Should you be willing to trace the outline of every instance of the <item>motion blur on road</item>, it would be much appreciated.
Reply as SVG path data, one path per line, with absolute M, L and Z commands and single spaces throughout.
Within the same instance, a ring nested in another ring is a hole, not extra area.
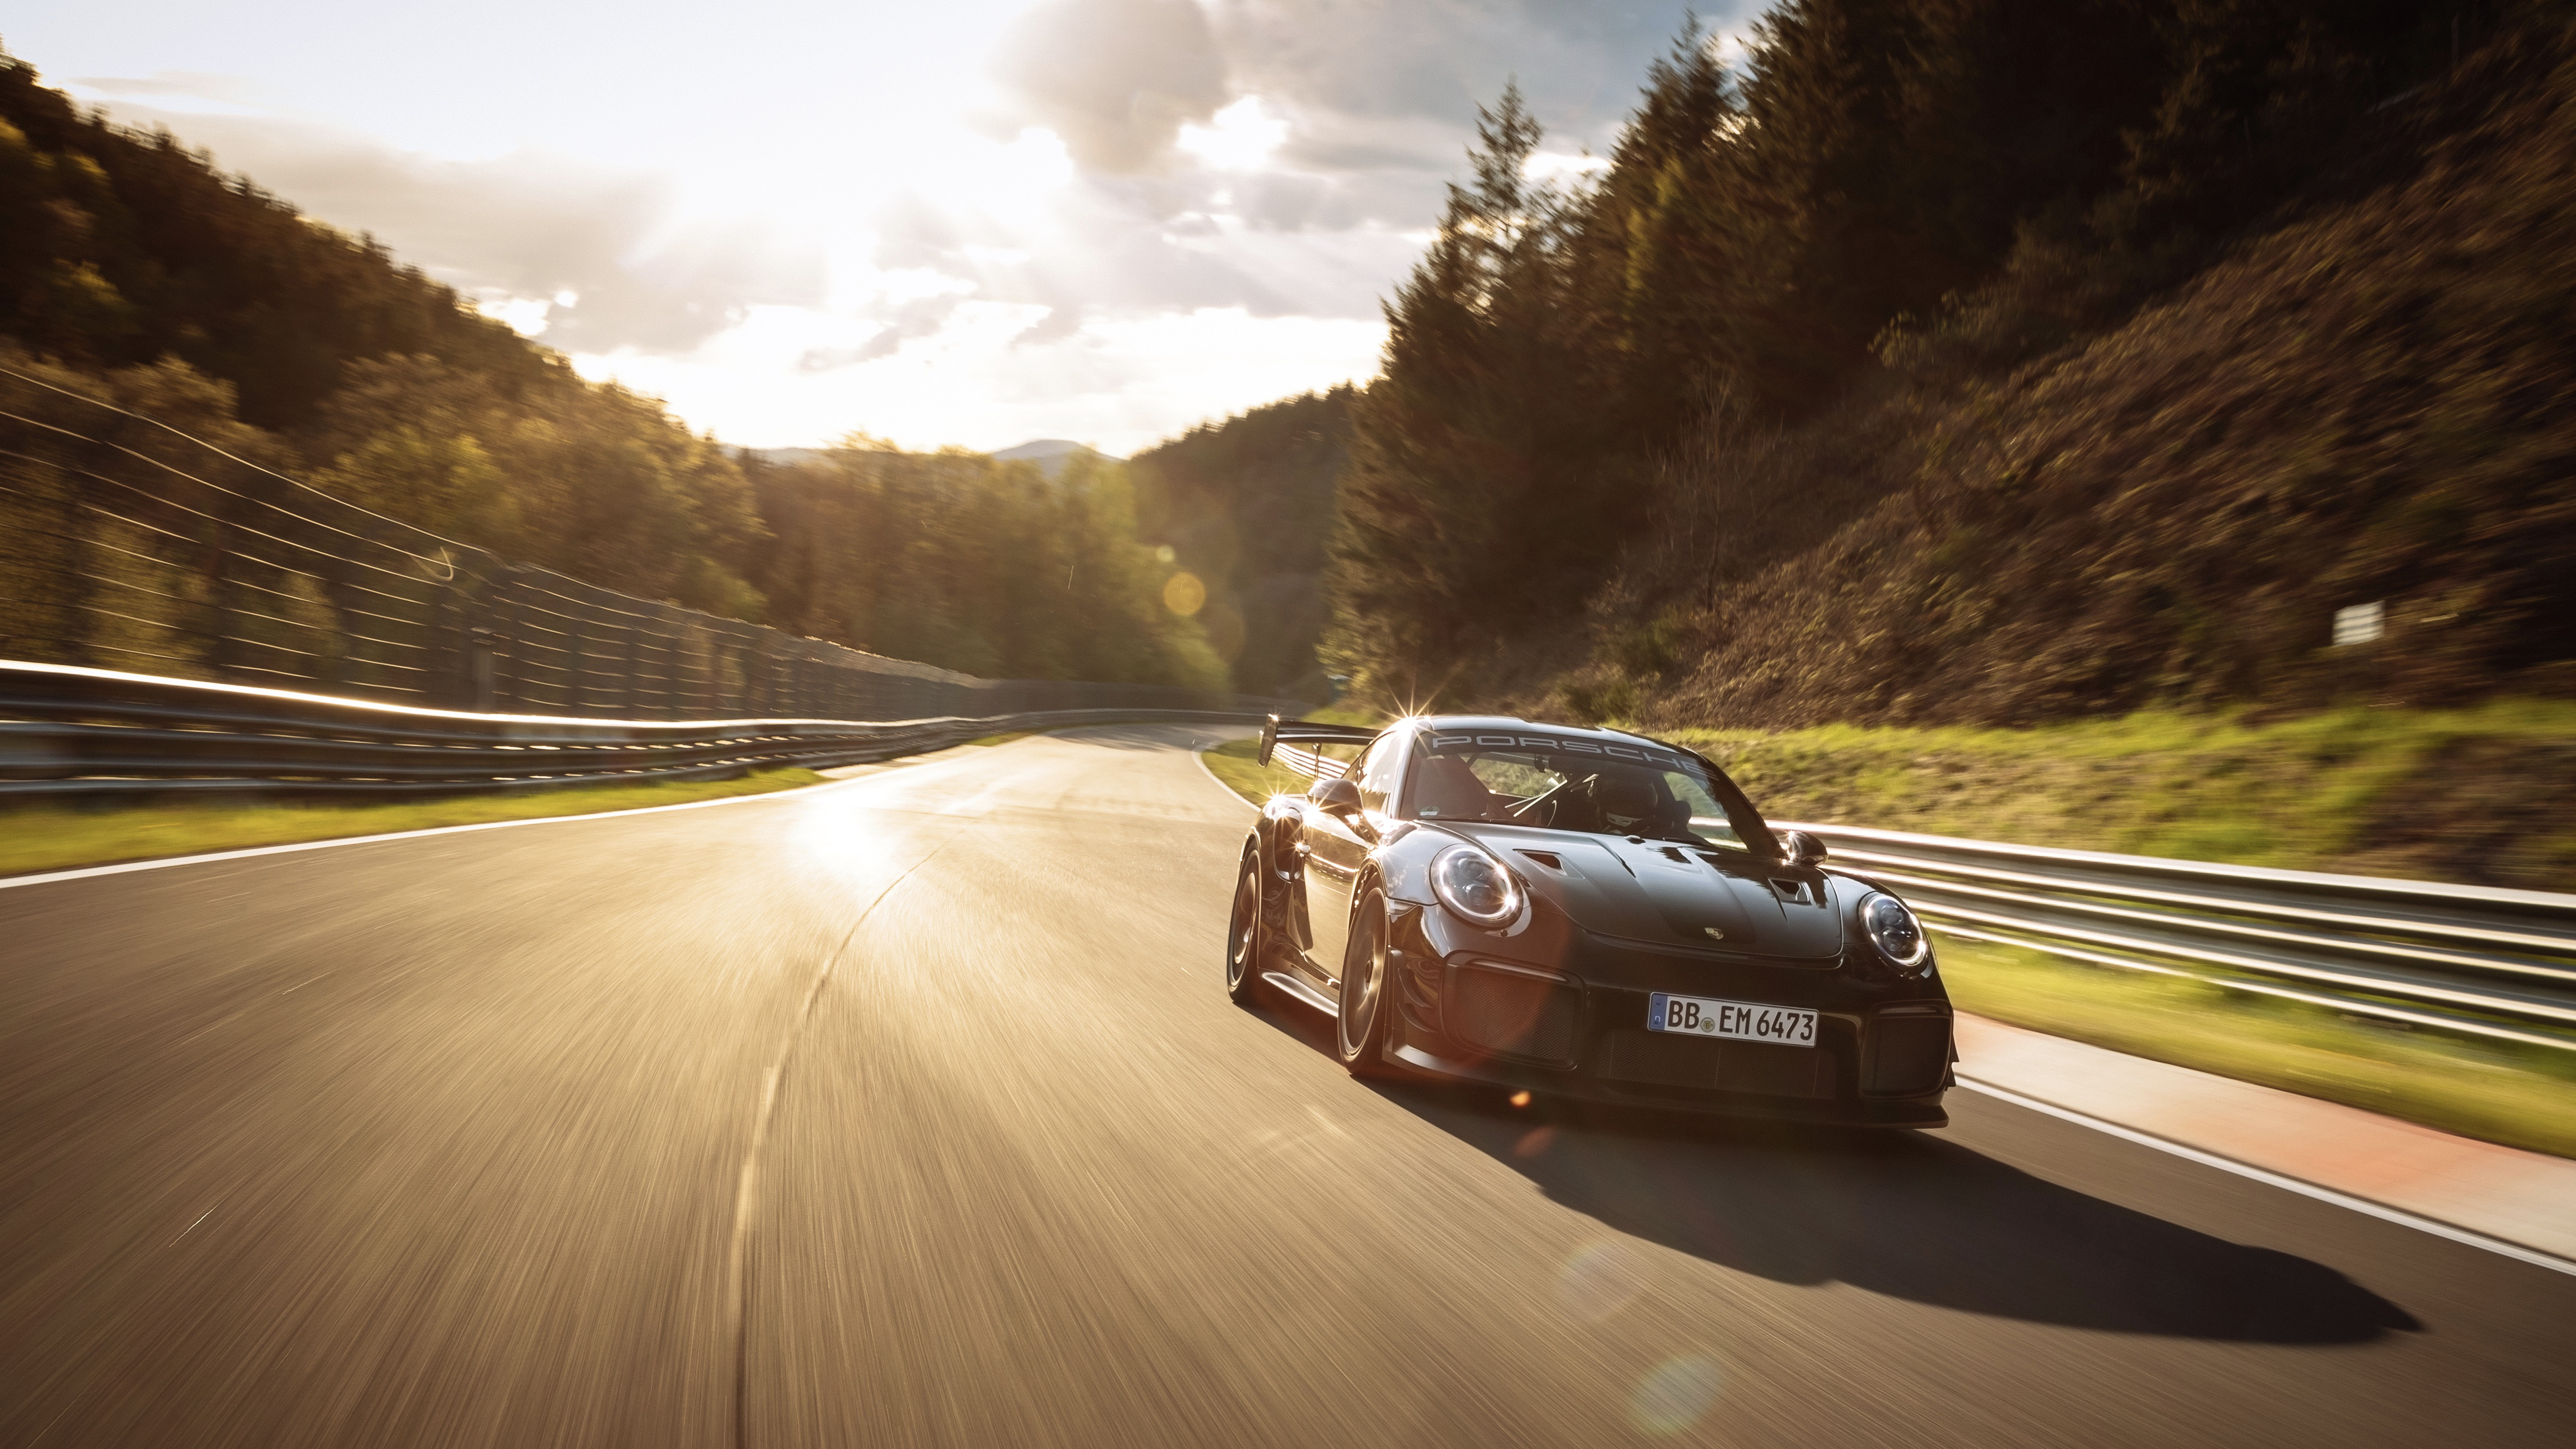
M 33 1445 L 384 1445 L 2085 1444 L 2541 1444 L 2576 1411 L 2576 1279 L 2211 1170 L 1963 1091 L 1942 1134 L 1849 1135 L 1516 1108 L 1498 1095 L 1353 1081 L 1332 1064 L 1326 1026 L 1285 1005 L 1237 1010 L 1219 988 L 1226 903 L 1248 810 L 1200 769 L 1189 730 L 1134 728 L 1019 740 L 751 802 L 393 839 L 0 889 L 0 1444 Z

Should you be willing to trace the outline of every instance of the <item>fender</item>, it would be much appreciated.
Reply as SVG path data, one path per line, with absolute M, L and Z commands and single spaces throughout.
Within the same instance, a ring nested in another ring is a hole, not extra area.
M 1304 823 L 1303 801 L 1282 797 L 1268 802 L 1253 830 L 1264 873 L 1264 917 L 1280 941 L 1300 952 L 1312 950 L 1314 933 L 1307 914 L 1302 831 Z

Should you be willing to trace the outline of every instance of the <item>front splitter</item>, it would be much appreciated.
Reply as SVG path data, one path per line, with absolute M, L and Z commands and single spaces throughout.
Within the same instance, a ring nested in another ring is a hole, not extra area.
M 1692 1114 L 1849 1126 L 1932 1129 L 1950 1124 L 1939 1094 L 1898 1100 L 1814 1102 L 1736 1093 L 1717 1093 L 1687 1098 L 1623 1090 L 1615 1084 L 1549 1071 L 1446 1058 L 1407 1044 L 1388 1051 L 1389 1060 L 1424 1073 L 1505 1088 L 1522 1089 L 1560 1099 Z

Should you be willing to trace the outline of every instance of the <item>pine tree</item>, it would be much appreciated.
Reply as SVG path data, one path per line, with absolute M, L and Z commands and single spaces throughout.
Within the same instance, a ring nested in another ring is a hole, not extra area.
M 1375 686 L 1419 694 L 1441 687 L 1445 660 L 1522 622 L 1554 598 L 1609 527 L 1590 504 L 1580 443 L 1600 431 L 1575 340 L 1563 257 L 1574 213 L 1559 192 L 1524 175 L 1543 133 L 1513 85 L 1492 109 L 1481 108 L 1469 186 L 1452 186 L 1439 233 L 1386 311 L 1390 330 L 1383 375 L 1360 400 L 1354 415 L 1353 457 L 1342 490 L 1330 584 L 1341 619 L 1326 651 Z

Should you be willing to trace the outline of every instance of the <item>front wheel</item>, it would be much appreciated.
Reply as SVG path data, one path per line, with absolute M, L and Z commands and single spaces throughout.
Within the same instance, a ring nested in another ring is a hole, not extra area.
M 1228 931 L 1225 976 L 1227 996 L 1238 1005 L 1256 1005 L 1265 950 L 1262 868 L 1257 844 L 1246 846 L 1236 887 Z
M 1389 931 L 1385 898 L 1374 888 L 1365 895 L 1354 918 L 1341 979 L 1336 1032 L 1337 1057 L 1354 1076 L 1384 1076 L 1394 1074 L 1384 1057 L 1392 1013 L 1388 984 Z

